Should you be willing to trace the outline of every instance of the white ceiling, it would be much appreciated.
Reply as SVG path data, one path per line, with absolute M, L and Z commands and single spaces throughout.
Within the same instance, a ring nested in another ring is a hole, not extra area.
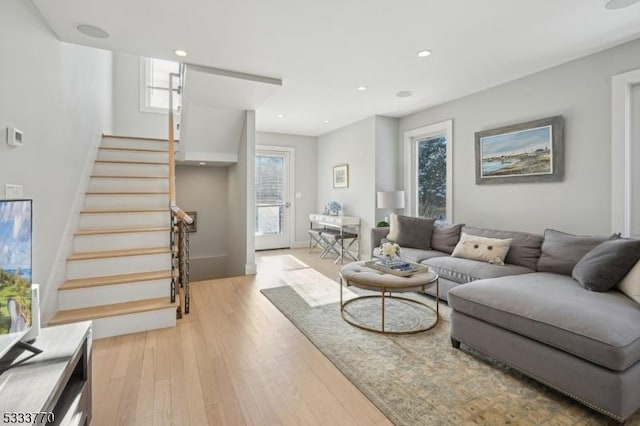
M 188 51 L 187 62 L 284 80 L 283 86 L 257 110 L 257 130 L 310 135 L 318 135 L 374 114 L 400 116 L 471 93 L 640 37 L 640 4 L 618 10 L 604 9 L 605 0 L 325 0 L 319 1 L 282 0 L 33 0 L 60 40 L 124 52 L 175 60 L 172 51 L 179 47 Z M 97 25 L 111 34 L 108 39 L 92 39 L 78 32 L 74 27 L 80 23 Z M 419 49 L 431 49 L 434 55 L 423 59 L 415 55 Z M 408 89 L 415 94 L 408 98 L 396 98 L 395 93 Z M 363 92 L 355 90 L 361 84 L 370 89 Z

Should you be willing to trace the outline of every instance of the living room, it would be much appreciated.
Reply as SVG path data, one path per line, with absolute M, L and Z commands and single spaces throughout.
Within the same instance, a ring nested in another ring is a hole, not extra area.
M 444 221 L 482 228 L 543 234 L 547 228 L 577 235 L 639 235 L 637 183 L 637 115 L 640 56 L 640 5 L 614 1 L 608 9 L 603 1 L 512 5 L 507 0 L 488 5 L 406 5 L 406 10 L 383 3 L 313 6 L 314 18 L 295 3 L 267 6 L 256 3 L 215 5 L 204 9 L 167 4 L 143 30 L 131 23 L 146 13 L 140 5 L 96 5 L 95 10 L 71 0 L 54 7 L 43 0 L 6 0 L 0 7 L 0 49 L 8 65 L 1 68 L 0 127 L 22 129 L 26 142 L 19 149 L 2 143 L 1 183 L 22 185 L 24 198 L 34 199 L 33 282 L 40 282 L 40 308 L 44 325 L 59 309 L 58 288 L 65 280 L 65 261 L 72 248 L 82 182 L 102 134 L 167 139 L 167 115 L 143 112 L 140 107 L 141 57 L 151 57 L 266 77 L 274 87 L 257 89 L 261 106 L 242 108 L 242 115 L 225 116 L 220 125 L 206 116 L 199 131 L 221 140 L 233 121 L 231 152 L 248 160 L 239 178 L 235 166 L 216 164 L 222 151 L 193 138 L 194 121 L 185 124 L 184 149 L 195 154 L 176 166 L 177 204 L 198 213 L 198 229 L 191 237 L 193 309 L 175 328 L 95 340 L 93 423 L 273 424 L 379 424 L 533 423 L 601 424 L 607 417 L 505 367 L 451 348 L 445 319 L 435 329 L 412 337 L 418 344 L 406 350 L 434 351 L 450 364 L 438 363 L 440 377 L 453 374 L 463 361 L 471 366 L 458 379 L 470 380 L 467 390 L 449 376 L 450 388 L 432 381 L 426 386 L 378 383 L 388 375 L 368 376 L 369 386 L 337 366 L 339 354 L 320 348 L 258 291 L 279 286 L 297 271 L 315 269 L 331 279 L 338 297 L 338 269 L 331 256 L 319 260 L 317 249 L 309 253 L 309 216 L 321 213 L 330 200 L 342 203 L 342 214 L 359 218 L 358 258 L 367 261 L 378 242 L 371 240 L 372 230 L 393 211 L 376 205 L 377 192 L 404 190 L 405 206 L 394 213 L 420 216 L 414 165 L 416 139 L 446 135 Z M 561 116 L 561 142 L 554 141 L 552 179 L 544 180 L 483 182 L 477 135 Z M 254 252 L 254 177 L 248 166 L 260 147 L 280 147 L 293 154 L 289 251 Z M 81 23 L 108 29 L 108 38 L 89 38 L 75 29 Z M 397 402 L 410 388 L 426 401 L 420 410 Z M 335 167 L 347 165 L 347 187 L 335 187 Z M 468 404 L 450 410 L 433 407 L 446 401 L 445 395 Z M 350 329 L 341 337 L 357 341 L 368 333 Z M 501 388 L 485 401 L 479 386 Z M 525 395 L 509 410 L 507 392 Z M 337 309 L 328 324 L 346 328 Z M 243 33 L 229 23 L 236 19 L 251 30 Z M 362 347 L 375 352 L 377 341 L 362 341 Z M 181 17 L 173 30 L 164 30 L 174 15 Z M 173 53 L 178 47 L 189 52 L 184 60 Z M 443 300 L 440 318 L 450 315 Z M 640 423 L 636 413 L 626 424 Z M 476 398 L 461 398 L 468 389 Z M 130 18 L 118 11 L 132 9 Z M 194 108 L 182 112 L 197 117 Z

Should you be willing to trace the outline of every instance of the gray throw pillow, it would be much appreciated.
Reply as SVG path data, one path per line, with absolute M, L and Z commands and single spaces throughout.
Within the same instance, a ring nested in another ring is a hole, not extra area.
M 390 231 L 387 238 L 397 243 L 402 247 L 414 248 L 427 250 L 431 248 L 431 236 L 435 219 L 428 219 L 392 214 L 390 218 Z
M 541 255 L 537 265 L 537 271 L 542 272 L 548 272 L 571 276 L 574 266 L 590 251 L 598 245 L 606 240 L 618 238 L 615 234 L 608 237 L 578 236 L 550 229 L 546 229 L 544 235 L 544 239 L 541 248 Z
M 604 241 L 589 252 L 577 263 L 572 272 L 572 277 L 579 282 L 582 287 L 590 290 L 603 292 L 611 289 L 620 282 L 640 259 L 640 240 L 620 239 Z
M 464 224 L 448 224 L 444 225 L 434 225 L 431 240 L 431 249 L 451 254 L 455 248 L 460 239 L 461 230 Z

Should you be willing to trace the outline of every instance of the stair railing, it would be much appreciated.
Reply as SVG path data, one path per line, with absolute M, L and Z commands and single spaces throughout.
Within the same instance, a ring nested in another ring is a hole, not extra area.
M 189 226 L 194 220 L 176 205 L 175 174 L 175 130 L 176 126 L 174 118 L 175 113 L 173 105 L 174 83 L 175 79 L 181 80 L 181 73 L 169 73 L 169 136 L 168 140 L 169 166 L 169 196 L 170 218 L 171 278 L 171 303 L 175 302 L 177 293 L 183 295 L 184 300 L 180 300 L 180 305 L 178 309 L 178 317 L 181 318 L 183 313 L 188 315 L 190 308 L 189 271 L 190 267 L 189 238 Z M 179 83 L 176 91 L 180 96 L 182 88 Z

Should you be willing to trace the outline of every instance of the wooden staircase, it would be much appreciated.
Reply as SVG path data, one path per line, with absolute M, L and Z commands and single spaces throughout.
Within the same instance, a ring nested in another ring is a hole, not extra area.
M 175 326 L 179 299 L 171 303 L 170 197 L 169 144 L 167 140 L 139 138 L 128 138 L 104 135 L 85 197 L 84 207 L 80 214 L 78 229 L 74 236 L 73 254 L 67 258 L 66 280 L 59 288 L 59 311 L 48 324 L 52 325 L 87 320 L 94 320 L 94 337 L 98 338 Z

